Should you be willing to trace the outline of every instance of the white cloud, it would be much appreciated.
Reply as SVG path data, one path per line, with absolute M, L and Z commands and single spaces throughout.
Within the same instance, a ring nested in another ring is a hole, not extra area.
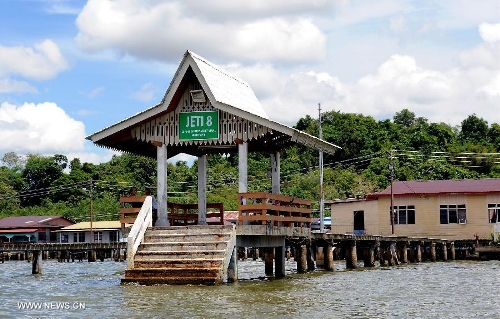
M 293 125 L 301 117 L 308 115 L 315 117 L 317 113 L 317 104 L 321 103 L 323 111 L 339 111 L 347 113 L 359 113 L 372 116 L 378 119 L 392 118 L 396 112 L 406 108 L 432 122 L 445 122 L 455 126 L 473 112 L 492 123 L 500 123 L 500 72 L 484 68 L 456 69 L 441 72 L 420 67 L 413 56 L 395 55 L 380 65 L 376 73 L 366 75 L 353 83 L 343 83 L 337 78 L 326 73 L 306 72 L 295 73 L 281 79 L 286 84 L 284 89 L 275 96 L 261 101 L 270 118 L 288 124 Z
M 0 93 L 37 93 L 38 91 L 37 89 L 28 83 L 23 81 L 18 81 L 7 78 L 1 79 L 0 77 Z
M 154 87 L 152 83 L 146 83 L 137 91 L 132 93 L 130 96 L 135 99 L 141 101 L 148 102 L 152 101 L 155 96 L 155 94 L 157 91 Z
M 481 37 L 485 42 L 490 43 L 495 43 L 500 42 L 500 23 L 495 24 L 485 23 L 481 23 L 479 27 L 479 33 Z
M 231 21 L 225 24 L 218 21 L 209 21 L 201 12 L 198 16 L 186 10 L 180 2 L 160 2 L 89 0 L 77 19 L 78 32 L 76 43 L 84 50 L 91 53 L 113 50 L 122 56 L 133 56 L 138 58 L 177 62 L 180 56 L 188 49 L 198 52 L 207 57 L 213 56 L 250 61 L 275 60 L 284 61 L 311 61 L 325 57 L 325 37 L 318 27 L 309 19 L 300 17 L 288 18 L 277 16 L 255 19 L 250 22 L 242 21 Z
M 85 137 L 84 124 L 68 116 L 65 111 L 54 103 L 47 102 L 38 104 L 30 103 L 26 103 L 18 106 L 5 102 L 0 105 L 0 136 L 2 136 L 2 142 L 0 145 L 0 151 L 10 152 L 11 151 L 22 153 L 35 152 L 47 153 L 45 152 L 62 153 L 82 150 L 84 145 Z
M 10 47 L 0 46 L 0 77 L 5 77 L 14 74 L 33 79 L 42 80 L 53 78 L 60 72 L 67 68 L 67 63 L 65 59 L 62 55 L 57 44 L 48 39 L 34 45 L 34 48 L 28 47 Z
M 89 92 L 84 92 L 83 94 L 88 97 L 90 98 L 94 98 L 98 96 L 104 91 L 104 87 L 102 86 L 100 86 L 94 89 Z

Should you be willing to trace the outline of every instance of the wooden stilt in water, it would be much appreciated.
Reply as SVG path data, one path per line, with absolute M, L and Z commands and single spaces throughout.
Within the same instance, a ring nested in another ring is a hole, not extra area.
M 37 250 L 33 252 L 32 270 L 32 274 L 42 274 L 42 255 L 39 250 L 38 252 Z
M 275 278 L 281 278 L 285 277 L 285 264 L 286 248 L 284 245 L 275 248 Z
M 334 266 L 333 249 L 333 245 L 329 243 L 328 243 L 325 248 L 325 261 L 324 259 L 325 265 L 325 270 L 330 271 L 334 271 Z
M 374 245 L 370 245 L 366 251 L 365 250 L 364 261 L 364 267 L 374 267 L 375 265 L 375 249 Z
M 437 258 L 436 251 L 436 243 L 434 242 L 432 242 L 430 248 L 430 259 L 432 262 L 436 262 Z
M 408 263 L 408 258 L 407 243 L 402 243 L 400 247 L 401 264 L 402 263 Z
M 308 271 L 312 271 L 315 270 L 315 262 L 313 258 L 314 254 L 312 245 L 308 244 L 307 245 L 307 269 Z
M 88 251 L 88 262 L 95 262 L 97 258 L 96 257 L 96 252 L 95 250 L 92 250 Z
M 419 244 L 417 244 L 415 249 L 416 257 L 416 262 L 422 262 L 422 252 L 421 245 Z
M 265 268 L 265 272 L 266 276 L 272 276 L 273 274 L 274 249 L 271 247 L 266 247 L 268 248 L 264 248 L 264 256 Z
M 451 242 L 450 245 L 450 258 L 451 260 L 455 260 L 456 258 L 455 250 L 455 246 L 454 242 Z
M 306 273 L 307 271 L 307 246 L 305 245 L 300 245 L 298 246 L 297 263 L 297 272 L 300 273 Z
M 356 269 L 357 267 L 357 253 L 356 240 L 350 240 L 348 244 L 346 255 L 346 268 L 351 269 Z
M 444 242 L 442 244 L 442 260 L 444 261 L 448 261 L 448 259 L 447 244 L 448 243 Z
M 319 267 L 324 268 L 325 263 L 324 258 L 325 260 L 324 251 L 324 247 L 320 246 L 316 247 L 316 265 L 319 269 Z

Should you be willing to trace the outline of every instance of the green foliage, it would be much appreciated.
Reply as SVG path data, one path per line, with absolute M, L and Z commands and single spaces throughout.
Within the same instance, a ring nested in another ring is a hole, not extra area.
M 389 185 L 390 177 L 389 165 L 391 156 L 396 180 L 414 180 L 451 179 L 500 177 L 500 124 L 494 123 L 489 127 L 487 122 L 473 114 L 467 117 L 458 128 L 444 123 L 433 123 L 405 109 L 396 113 L 393 120 L 376 121 L 373 117 L 332 111 L 323 113 L 322 131 L 324 139 L 341 147 L 334 155 L 324 154 L 324 175 L 323 192 L 326 200 L 363 196 L 368 193 L 383 190 Z M 20 215 L 62 215 L 77 221 L 90 220 L 91 205 L 93 220 L 115 220 L 119 218 L 119 196 L 128 193 L 130 186 L 136 186 L 141 194 L 145 187 L 149 187 L 155 192 L 157 183 L 156 160 L 130 154 L 116 155 L 108 162 L 97 165 L 81 162 L 77 157 L 69 162 L 64 155 L 44 156 L 32 153 L 25 158 L 10 151 L 1 158 L 0 175 L 0 217 Z M 286 195 L 313 200 L 313 211 L 317 211 L 320 194 L 318 160 L 318 150 L 298 145 L 281 150 L 281 192 Z M 215 154 L 207 157 L 207 202 L 223 202 L 226 210 L 238 210 L 238 155 L 227 156 Z M 168 201 L 180 203 L 195 203 L 197 199 L 198 166 L 181 161 L 167 164 Z M 251 153 L 248 160 L 248 191 L 271 192 L 271 180 L 268 174 L 270 167 L 269 154 Z M 318 120 L 307 116 L 298 121 L 295 127 L 312 135 L 319 136 Z

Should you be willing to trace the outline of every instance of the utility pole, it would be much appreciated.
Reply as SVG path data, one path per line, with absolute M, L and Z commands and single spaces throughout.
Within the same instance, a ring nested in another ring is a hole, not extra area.
M 319 152 L 319 161 L 320 183 L 320 202 L 319 200 L 320 208 L 320 232 L 323 233 L 324 231 L 324 204 L 323 183 L 323 152 L 321 149 Z M 321 106 L 319 102 L 318 104 L 319 118 L 319 138 L 321 141 L 323 137 L 322 134 L 322 125 Z
M 90 242 L 92 243 L 94 242 L 93 225 L 93 193 L 92 195 L 93 187 L 93 182 L 91 178 L 90 180 Z
M 395 220 L 394 199 L 393 190 L 394 169 L 393 160 L 393 151 L 391 148 L 390 153 L 390 161 L 389 165 L 390 173 L 390 184 L 391 200 L 390 204 L 391 214 L 391 225 L 392 233 L 394 236 L 395 232 L 394 230 Z

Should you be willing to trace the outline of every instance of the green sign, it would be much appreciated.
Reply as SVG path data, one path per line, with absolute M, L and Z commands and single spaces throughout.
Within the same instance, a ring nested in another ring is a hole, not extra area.
M 183 112 L 179 113 L 179 140 L 198 140 L 219 139 L 219 118 L 218 111 L 199 111 L 197 112 Z

